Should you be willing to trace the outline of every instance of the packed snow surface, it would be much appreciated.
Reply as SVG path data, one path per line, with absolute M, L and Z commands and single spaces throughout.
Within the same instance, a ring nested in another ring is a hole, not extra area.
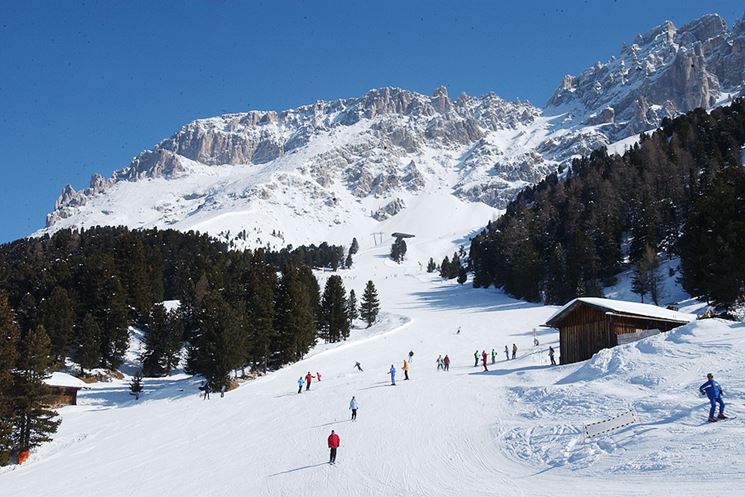
M 33 497 L 106 495 L 110 497 L 141 495 L 175 496 L 319 497 L 406 496 L 658 496 L 674 485 L 678 496 L 734 495 L 732 490 L 745 488 L 745 416 L 714 424 L 705 423 L 709 403 L 696 391 L 711 370 L 725 389 L 728 413 L 739 414 L 745 400 L 745 326 L 717 320 L 694 321 L 671 332 L 600 352 L 583 363 L 551 367 L 546 352 L 549 345 L 559 348 L 556 330 L 538 327 L 559 309 L 515 300 L 494 289 L 486 290 L 444 281 L 422 269 L 430 256 L 438 261 L 469 241 L 461 235 L 484 225 L 494 211 L 479 211 L 446 195 L 421 196 L 414 207 L 382 223 L 386 238 L 377 247 L 363 225 L 339 238 L 357 237 L 361 246 L 352 269 L 341 271 L 347 289 L 354 289 L 359 297 L 369 278 L 378 286 L 383 312 L 378 323 L 366 330 L 359 322 L 346 343 L 317 345 L 303 360 L 204 401 L 199 395 L 199 379 L 179 372 L 168 378 L 146 378 L 140 401 L 129 395 L 127 379 L 92 385 L 79 393 L 79 405 L 61 408 L 62 423 L 54 441 L 34 450 L 27 464 L 0 469 L 0 494 Z M 641 421 L 608 436 L 583 440 L 582 425 L 611 417 L 633 407 Z M 406 259 L 400 266 L 388 258 L 391 231 L 412 232 Z M 133 374 L 143 338 L 132 328 L 132 347 L 122 371 Z M 333 428 L 342 438 L 336 466 L 329 466 L 326 439 Z M 323 375 L 307 392 L 297 394 L 297 380 L 308 372 Z M 403 380 L 401 365 L 410 350 L 414 352 L 409 381 Z M 453 359 L 449 373 L 435 370 L 439 353 Z M 474 352 L 487 351 L 489 372 L 474 364 Z M 348 404 L 353 394 L 359 401 L 358 421 L 351 423 Z M 505 360 L 504 347 L 518 345 L 517 359 Z M 388 371 L 392 364 L 399 370 L 395 386 L 391 386 Z M 330 272 L 318 272 L 322 285 Z M 496 364 L 491 364 L 491 349 L 496 350 Z M 365 371 L 353 369 L 357 360 Z

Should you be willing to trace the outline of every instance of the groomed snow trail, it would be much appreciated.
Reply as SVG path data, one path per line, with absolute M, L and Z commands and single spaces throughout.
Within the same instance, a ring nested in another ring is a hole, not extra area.
M 367 248 L 355 258 L 355 268 L 343 272 L 346 286 L 360 294 L 368 278 L 376 282 L 385 312 L 380 323 L 368 330 L 354 329 L 349 343 L 319 346 L 304 360 L 207 401 L 198 397 L 197 380 L 186 377 L 145 381 L 146 393 L 137 403 L 128 396 L 126 382 L 102 385 L 81 394 L 81 405 L 62 409 L 63 422 L 54 442 L 34 451 L 29 464 L 0 470 L 0 494 L 31 496 L 262 496 L 322 497 L 403 496 L 656 496 L 675 485 L 677 496 L 731 495 L 734 488 L 745 488 L 745 416 L 715 425 L 703 424 L 707 409 L 696 393 L 705 373 L 711 369 L 723 385 L 731 412 L 741 411 L 744 401 L 745 327 L 714 320 L 697 322 L 664 335 L 602 352 L 584 363 L 551 368 L 545 350 L 559 338 L 552 331 L 537 327 L 557 309 L 510 299 L 497 290 L 478 290 L 439 279 L 419 269 L 418 261 L 426 262 L 431 249 L 449 244 L 449 240 L 411 241 L 407 264 L 397 265 L 385 258 L 389 247 Z M 581 424 L 614 415 L 630 405 L 638 410 L 641 422 L 603 439 L 582 441 Z M 474 366 L 473 352 L 496 349 L 498 361 L 485 372 Z M 326 439 L 333 428 L 342 438 L 336 466 L 329 466 Z M 309 372 L 323 374 L 307 393 L 297 394 L 297 379 Z M 400 367 L 409 350 L 415 351 L 409 381 L 405 381 Z M 357 423 L 349 422 L 348 402 L 354 394 L 360 403 Z M 450 372 L 435 371 L 438 353 L 452 358 Z M 505 361 L 504 346 L 519 347 L 517 360 Z M 398 371 L 396 385 L 391 387 L 388 372 L 392 363 Z M 537 328 L 540 347 L 533 347 L 533 328 Z M 352 368 L 360 360 L 364 373 Z

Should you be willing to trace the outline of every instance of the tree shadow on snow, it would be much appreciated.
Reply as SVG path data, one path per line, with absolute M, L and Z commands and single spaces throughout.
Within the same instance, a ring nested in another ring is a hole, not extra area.
M 193 379 L 177 380 L 168 377 L 158 378 L 145 377 L 143 381 L 143 390 L 138 401 L 131 395 L 129 385 L 125 383 L 116 385 L 84 389 L 78 394 L 78 405 L 107 409 L 119 407 L 127 407 L 144 401 L 161 400 L 173 400 L 191 396 L 198 396 L 202 394 L 197 387 L 198 381 Z
M 319 463 L 311 465 L 308 465 L 280 472 L 274 474 L 268 475 L 268 477 L 272 477 L 281 475 L 312 468 L 317 467 L 328 465 L 327 461 L 322 463 Z
M 526 366 L 513 369 L 500 369 L 485 371 L 481 371 L 469 373 L 469 375 L 473 375 L 480 376 L 478 375 L 489 376 L 503 376 L 515 373 L 539 370 L 545 370 L 551 368 L 551 366 L 545 365 L 533 365 L 531 366 Z
M 469 286 L 465 286 L 449 284 L 443 284 L 433 289 L 414 293 L 415 297 L 429 306 L 443 310 L 460 309 L 469 309 L 481 311 L 504 311 L 542 307 L 542 305 L 513 299 L 500 291 L 485 289 L 475 289 Z

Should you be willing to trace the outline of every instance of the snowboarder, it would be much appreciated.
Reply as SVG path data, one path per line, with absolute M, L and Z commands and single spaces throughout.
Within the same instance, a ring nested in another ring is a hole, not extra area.
M 478 366 L 479 356 L 478 350 L 477 349 L 474 353 L 474 367 L 476 367 Z
M 357 409 L 359 408 L 358 403 L 354 395 L 350 401 L 349 408 L 352 412 L 351 419 L 351 421 L 356 421 L 357 413 Z
M 356 367 L 361 373 L 363 370 L 361 367 L 361 366 L 360 362 L 355 362 L 355 366 L 353 367 Z
M 487 364 L 487 354 L 485 350 L 483 350 L 482 353 L 482 363 L 484 370 L 484 371 L 488 371 Z
M 492 348 L 491 355 L 491 363 L 492 365 L 495 364 L 496 354 L 496 352 L 494 348 Z
M 549 352 L 548 350 L 550 361 L 551 361 L 551 365 L 556 365 L 555 358 L 555 352 L 552 346 L 549 346 Z
M 317 372 L 316 374 L 316 378 L 320 383 L 321 379 L 321 375 L 320 372 Z
M 340 445 L 340 440 L 338 436 L 333 429 L 327 440 L 330 451 L 330 457 L 329 464 L 335 464 L 336 455 L 337 449 Z
M 409 380 L 408 372 L 409 368 L 409 365 L 407 361 L 405 359 L 403 362 L 402 370 L 404 371 L 405 379 L 405 380 Z
M 506 359 L 508 360 L 510 359 L 509 350 L 507 345 L 506 344 L 504 349 L 505 351 Z
M 538 341 L 537 337 L 534 337 L 533 343 L 534 341 L 534 346 L 539 346 L 539 339 Z
M 413 356 L 414 354 L 412 350 L 410 350 L 408 354 L 408 362 L 411 363 L 413 362 Z
M 443 359 L 441 355 L 438 355 L 438 357 L 436 361 L 437 367 L 437 371 L 440 371 L 442 368 L 444 371 L 444 366 Z
M 298 380 L 297 382 L 298 384 L 298 394 L 302 393 L 302 390 L 304 382 L 302 375 Z
M 725 405 L 722 399 L 723 392 L 719 383 L 713 379 L 713 373 L 707 373 L 707 382 L 700 386 L 699 390 L 702 395 L 706 394 L 710 402 L 710 408 L 708 422 L 715 422 L 719 419 L 728 419 L 724 412 Z M 717 402 L 719 405 L 719 414 L 715 419 L 714 415 Z
M 306 386 L 305 390 L 308 391 L 310 387 L 313 377 L 309 370 L 306 376 L 305 375 Z
M 395 378 L 396 370 L 393 364 L 392 364 L 390 368 L 389 372 L 391 379 L 391 385 L 395 386 Z
M 516 344 L 513 343 L 512 350 L 512 359 L 514 359 L 516 358 L 517 350 L 518 350 Z
M 443 360 L 444 367 L 444 371 L 449 371 L 450 360 L 448 355 L 446 355 Z

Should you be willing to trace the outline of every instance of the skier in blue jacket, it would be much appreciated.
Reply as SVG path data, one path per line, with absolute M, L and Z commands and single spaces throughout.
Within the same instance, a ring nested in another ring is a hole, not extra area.
M 722 399 L 723 392 L 719 383 L 713 379 L 713 374 L 708 372 L 707 377 L 708 381 L 699 388 L 701 395 L 706 394 L 709 399 L 711 407 L 710 408 L 708 422 L 715 422 L 719 419 L 728 419 L 724 412 L 725 405 Z M 716 419 L 714 416 L 717 402 L 719 405 L 719 413 Z
M 396 385 L 395 380 L 396 370 L 394 366 L 395 365 L 391 365 L 389 372 L 391 377 L 391 383 L 394 387 Z

